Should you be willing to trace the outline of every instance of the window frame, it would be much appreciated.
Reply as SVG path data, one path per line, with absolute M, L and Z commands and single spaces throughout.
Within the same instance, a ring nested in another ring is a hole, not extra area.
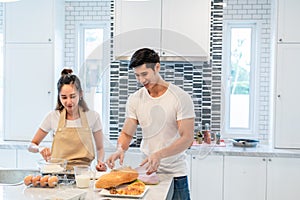
M 259 77 L 260 41 L 260 37 L 261 21 L 257 20 L 224 20 L 223 33 L 223 51 L 222 64 L 223 68 L 222 79 L 222 117 L 222 121 L 221 132 L 224 137 L 258 137 L 258 120 L 254 120 L 258 118 L 258 98 L 257 100 L 259 90 L 258 85 Z M 230 92 L 230 83 L 231 62 L 230 64 L 231 56 L 231 28 L 251 28 L 252 30 L 251 52 L 250 71 L 250 89 L 249 93 L 250 97 L 249 102 L 250 106 L 249 111 L 249 128 L 230 128 Z
M 83 44 L 84 34 L 83 34 L 85 29 L 99 28 L 103 29 L 103 39 L 104 43 L 105 43 L 109 42 L 109 37 L 110 33 L 109 26 L 109 22 L 78 22 L 76 28 L 77 37 L 76 44 L 76 49 L 75 47 L 77 53 L 76 54 L 75 64 L 76 64 L 75 68 L 78 72 L 79 70 L 79 66 L 83 65 L 82 64 L 82 60 L 84 60 L 84 52 L 83 50 L 84 46 Z M 102 45 L 104 46 L 106 44 Z
M 83 21 L 85 22 L 78 22 L 76 26 L 76 36 L 77 36 L 76 40 L 75 49 L 76 53 L 75 58 L 75 64 L 74 69 L 79 75 L 80 67 L 84 61 L 84 30 L 87 29 L 95 28 L 99 28 L 103 29 L 103 51 L 107 54 L 103 55 L 102 60 L 102 64 L 103 66 L 108 65 L 105 69 L 102 74 L 102 82 L 107 82 L 109 81 L 109 77 L 110 69 L 109 71 L 110 55 L 111 53 L 109 49 L 110 43 L 110 22 L 96 22 L 88 21 L 90 22 Z M 103 133 L 105 134 L 109 133 L 109 126 L 106 124 L 109 124 L 109 105 L 109 92 L 110 88 L 109 84 L 102 84 L 102 113 L 98 113 L 100 114 L 101 121 L 102 123 Z M 90 108 L 93 109 L 94 111 L 94 108 Z

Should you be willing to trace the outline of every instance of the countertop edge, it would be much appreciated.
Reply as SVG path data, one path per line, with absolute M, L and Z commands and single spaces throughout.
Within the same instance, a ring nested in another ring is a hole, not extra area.
M 300 149 L 276 149 L 269 145 L 261 144 L 256 147 L 249 147 L 245 148 L 241 147 L 234 147 L 230 143 L 223 147 L 213 146 L 192 146 L 186 150 L 187 155 L 203 156 L 212 155 L 235 156 L 244 156 L 265 157 L 289 157 L 300 158 Z M 25 150 L 28 148 L 29 142 L 17 141 L 0 141 L 0 149 L 6 149 Z M 127 153 L 140 153 L 140 149 L 137 147 L 130 147 Z M 115 147 L 112 145 L 104 147 L 106 152 L 111 152 L 115 151 Z M 40 145 L 51 146 L 51 142 L 45 142 Z
M 235 147 L 231 144 L 228 144 L 224 147 L 216 147 L 212 146 L 208 147 L 202 146 L 192 146 L 190 149 L 186 150 L 187 154 L 197 156 L 204 157 L 208 155 L 214 155 L 233 156 L 241 156 L 262 157 L 285 157 L 300 158 L 300 150 L 290 149 L 277 149 L 273 148 L 269 145 L 259 145 L 256 147 Z

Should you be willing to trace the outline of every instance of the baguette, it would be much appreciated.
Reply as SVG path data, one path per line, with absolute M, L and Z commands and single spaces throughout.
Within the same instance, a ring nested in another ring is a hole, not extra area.
M 96 182 L 95 185 L 96 188 L 103 188 L 107 189 L 110 188 L 115 187 L 122 184 L 131 182 L 137 179 L 138 177 L 138 172 L 130 167 L 125 167 L 127 168 L 116 169 L 118 170 L 113 170 L 110 172 L 101 176 Z

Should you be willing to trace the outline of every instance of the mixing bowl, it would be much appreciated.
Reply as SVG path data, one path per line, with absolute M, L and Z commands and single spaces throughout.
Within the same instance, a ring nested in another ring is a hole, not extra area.
M 51 158 L 51 159 L 47 161 L 43 160 L 38 161 L 38 163 L 39 169 L 41 173 L 45 174 L 50 173 L 48 174 L 55 173 L 60 173 L 65 171 L 66 170 L 67 160 L 65 159 L 55 158 Z

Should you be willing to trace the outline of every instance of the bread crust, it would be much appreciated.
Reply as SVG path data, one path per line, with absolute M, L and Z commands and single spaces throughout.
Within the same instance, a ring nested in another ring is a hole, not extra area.
M 96 182 L 95 185 L 96 188 L 103 188 L 107 189 L 110 188 L 115 187 L 122 184 L 131 182 L 137 179 L 138 177 L 138 172 L 130 167 L 125 167 L 127 168 L 116 169 L 118 170 L 113 170 L 110 172 L 101 176 Z

